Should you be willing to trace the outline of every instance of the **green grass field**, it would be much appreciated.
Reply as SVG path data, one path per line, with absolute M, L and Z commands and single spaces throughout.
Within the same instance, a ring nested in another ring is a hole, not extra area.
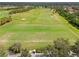
M 5 17 L 9 16 L 8 12 L 9 14 L 9 11 L 3 11 L 5 10 L 1 11 L 0 12 L 0 19 L 4 17 Z
M 0 26 L 0 45 L 3 46 L 7 47 L 11 45 L 16 42 L 21 42 L 22 46 L 22 47 L 26 47 L 30 49 L 38 48 L 43 47 L 44 47 L 49 44 L 53 44 L 53 40 L 57 40 L 55 39 L 60 38 L 68 39 L 71 45 L 72 44 L 78 39 L 79 39 L 79 30 L 78 30 L 67 22 L 65 19 L 58 14 L 57 13 L 53 14 L 52 13 L 50 9 L 38 8 L 37 9 L 33 9 L 29 11 L 21 13 L 19 13 L 12 15 L 13 21 L 2 26 Z

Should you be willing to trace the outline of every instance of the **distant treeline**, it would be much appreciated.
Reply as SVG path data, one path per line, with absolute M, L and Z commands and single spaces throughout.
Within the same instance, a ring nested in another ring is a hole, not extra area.
M 34 8 L 33 6 L 29 6 L 31 7 L 25 7 L 27 8 L 23 7 L 22 7 L 15 9 L 12 10 L 8 13 L 10 14 L 14 14 L 23 12 L 28 11 Z
M 0 2 L 0 6 L 3 6 L 1 7 L 6 6 L 36 6 L 34 5 L 41 6 L 45 6 L 43 5 L 52 6 L 73 6 L 71 5 L 78 6 L 79 4 L 79 2 Z

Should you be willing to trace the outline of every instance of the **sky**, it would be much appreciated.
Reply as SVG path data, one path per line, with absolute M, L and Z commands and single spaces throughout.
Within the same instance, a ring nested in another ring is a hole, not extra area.
M 79 2 L 79 0 L 0 0 L 0 2 Z

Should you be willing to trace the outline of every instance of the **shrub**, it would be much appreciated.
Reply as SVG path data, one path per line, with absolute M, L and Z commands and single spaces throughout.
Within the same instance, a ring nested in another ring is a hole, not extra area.
M 21 44 L 20 43 L 16 43 L 14 44 L 10 47 L 9 48 L 9 52 L 16 53 L 14 54 L 19 53 L 20 53 L 21 49 Z
M 70 45 L 68 41 L 69 40 L 66 40 L 62 38 L 55 40 L 53 44 L 54 45 L 49 45 L 45 48 L 44 53 L 45 56 L 50 57 L 68 57 L 69 55 L 70 49 Z
M 56 56 L 63 57 L 68 57 L 69 55 L 70 49 L 70 45 L 68 41 L 69 40 L 66 40 L 62 38 L 55 40 L 54 43 L 54 47 L 53 45 L 54 49 L 52 50 L 56 50 L 52 52 L 54 53 L 54 52 L 57 53 Z M 55 51 L 56 51 L 57 52 L 55 52 Z
M 22 49 L 21 53 L 21 57 L 26 57 L 30 54 L 27 53 L 29 53 L 27 49 L 25 48 L 26 49 Z
M 7 16 L 9 17 L 4 17 L 0 19 L 0 26 L 5 24 L 11 21 L 12 21 L 12 20 L 11 16 Z
M 5 49 L 1 48 L 0 49 L 0 57 L 4 57 L 7 56 L 7 53 Z
M 77 40 L 73 46 L 72 45 L 71 50 L 75 53 L 76 53 L 77 56 L 79 56 L 79 40 Z

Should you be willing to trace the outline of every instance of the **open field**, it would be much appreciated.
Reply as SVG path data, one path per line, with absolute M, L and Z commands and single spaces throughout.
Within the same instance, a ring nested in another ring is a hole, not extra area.
M 4 17 L 5 17 L 9 16 L 8 12 L 9 14 L 9 11 L 6 11 L 2 10 L 4 11 L 0 10 L 0 19 Z
M 68 39 L 71 44 L 73 44 L 78 38 L 79 40 L 79 30 L 78 30 L 74 27 L 69 24 L 65 19 L 58 14 L 56 13 L 51 15 L 51 11 L 50 9 L 38 8 L 37 9 L 33 9 L 29 11 L 21 13 L 19 13 L 12 15 L 12 17 L 13 21 L 2 26 L 0 26 L 0 45 L 3 46 L 7 47 L 16 42 L 21 42 L 22 46 L 22 47 L 26 47 L 30 49 L 38 48 L 43 47 L 44 47 L 49 44 L 53 44 L 53 40 L 58 39 L 56 38 L 61 38 Z

